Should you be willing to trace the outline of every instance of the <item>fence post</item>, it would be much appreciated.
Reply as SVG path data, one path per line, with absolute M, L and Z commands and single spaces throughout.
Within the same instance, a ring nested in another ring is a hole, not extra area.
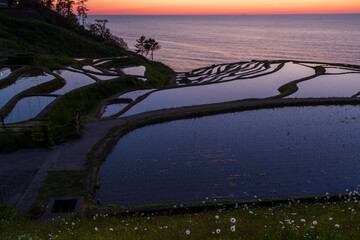
M 2 114 L 1 113 L 0 117 L 2 124 L 4 130 L 5 128 L 5 124 L 4 119 Z
M 75 134 L 77 137 L 80 131 L 81 121 L 81 115 L 79 111 L 77 113 L 76 111 L 75 122 Z

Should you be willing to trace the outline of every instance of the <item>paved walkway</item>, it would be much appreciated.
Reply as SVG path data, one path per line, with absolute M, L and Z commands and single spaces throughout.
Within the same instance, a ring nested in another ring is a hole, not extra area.
M 34 200 L 42 182 L 46 177 L 48 170 L 60 171 L 63 170 L 83 170 L 87 154 L 96 143 L 113 127 L 125 123 L 121 118 L 112 120 L 90 123 L 85 126 L 83 138 L 79 139 L 73 140 L 61 145 L 55 147 L 51 150 L 41 149 L 25 149 L 9 154 L 0 154 L 0 205 L 16 205 L 19 211 L 26 211 L 31 205 Z

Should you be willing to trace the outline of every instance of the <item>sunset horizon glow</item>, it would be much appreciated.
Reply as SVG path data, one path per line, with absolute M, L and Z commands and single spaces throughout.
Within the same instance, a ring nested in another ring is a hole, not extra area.
M 172 2 L 165 0 L 154 0 L 150 1 L 146 0 L 89 0 L 88 5 L 90 10 L 88 14 L 95 15 L 218 15 L 257 14 L 321 14 L 360 13 L 360 1 L 358 0 L 292 0 L 254 0 L 250 1 L 236 0 L 224 0 L 220 2 L 216 0 L 185 0 Z

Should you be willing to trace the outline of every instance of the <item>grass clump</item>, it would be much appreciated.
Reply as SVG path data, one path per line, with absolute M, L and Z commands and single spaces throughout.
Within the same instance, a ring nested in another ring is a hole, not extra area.
M 36 198 L 34 203 L 29 211 L 31 217 L 35 218 L 39 217 L 44 210 L 48 203 L 49 199 L 56 197 L 87 196 L 88 191 L 87 191 L 89 183 L 87 181 L 87 171 L 84 170 L 80 171 L 75 171 L 69 170 L 67 171 L 49 171 L 45 181 L 42 185 Z

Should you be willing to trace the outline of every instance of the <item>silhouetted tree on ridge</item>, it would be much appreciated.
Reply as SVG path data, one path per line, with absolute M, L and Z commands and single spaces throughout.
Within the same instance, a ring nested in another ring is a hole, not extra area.
M 136 52 L 142 55 L 143 56 L 146 51 L 145 48 L 146 38 L 145 36 L 141 36 L 140 38 L 136 40 L 137 44 L 134 45 L 136 49 Z
M 154 51 L 161 49 L 161 45 L 157 42 L 156 41 L 155 39 L 150 38 L 145 41 L 145 48 L 146 54 L 147 56 L 150 52 L 150 58 L 152 62 L 153 60 Z
M 77 3 L 78 6 L 77 7 L 78 16 L 81 18 L 82 24 L 84 27 L 85 18 L 87 18 L 87 11 L 89 11 L 88 6 L 87 8 L 86 2 L 89 0 L 79 0 Z
M 45 8 L 47 16 L 61 26 L 65 26 L 65 25 L 77 28 L 80 31 L 84 31 L 88 34 L 92 33 L 93 37 L 96 35 L 96 39 L 100 41 L 102 40 L 106 44 L 127 49 L 128 45 L 122 38 L 112 35 L 110 31 L 106 26 L 109 20 L 95 20 L 96 23 L 90 24 L 85 27 L 85 19 L 87 16 L 87 11 L 89 10 L 86 4 L 89 0 L 8 0 L 8 6 L 11 8 L 15 8 L 36 9 L 41 11 L 42 13 Z M 77 6 L 76 9 L 79 17 L 79 20 L 73 12 L 73 8 Z M 78 28 L 80 25 L 80 21 L 82 21 L 82 27 Z
M 159 43 L 154 39 L 150 38 L 147 39 L 145 36 L 141 36 L 140 38 L 136 40 L 137 44 L 134 45 L 136 49 L 135 51 L 143 56 L 146 55 L 147 57 L 150 52 L 150 58 L 152 62 L 153 60 L 154 51 L 161 49 L 161 47 Z
M 54 5 L 55 7 L 54 1 L 56 0 L 46 0 L 45 2 L 45 6 L 50 9 L 53 9 Z
M 106 25 L 108 21 L 108 20 L 104 19 L 106 20 L 95 20 L 95 23 L 87 25 L 87 28 L 94 34 L 104 39 L 107 44 L 114 45 L 122 48 L 127 49 L 128 47 L 127 43 L 121 38 L 113 35 L 111 34 L 110 29 L 107 28 Z
M 92 24 L 88 25 L 88 29 L 94 33 L 96 35 L 100 36 L 105 39 L 107 39 L 111 36 L 110 31 L 107 27 L 106 29 L 106 25 L 108 21 L 109 20 L 100 20 L 96 19 L 94 24 Z

